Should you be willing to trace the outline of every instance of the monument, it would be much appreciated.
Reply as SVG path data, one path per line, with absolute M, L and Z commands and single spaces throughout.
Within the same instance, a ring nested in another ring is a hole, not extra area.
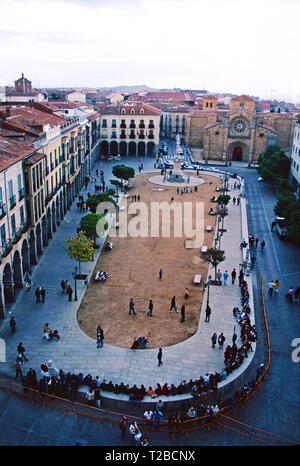
M 177 134 L 176 139 L 176 153 L 175 155 L 173 168 L 168 177 L 168 181 L 171 182 L 176 182 L 181 183 L 185 182 L 185 178 L 184 177 L 181 168 L 182 158 L 180 154 L 180 139 L 179 134 Z

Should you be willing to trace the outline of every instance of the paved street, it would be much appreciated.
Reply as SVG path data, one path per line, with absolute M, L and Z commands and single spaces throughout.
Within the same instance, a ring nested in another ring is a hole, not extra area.
M 288 243 L 282 243 L 270 229 L 276 197 L 269 186 L 257 183 L 257 172 L 236 166 L 231 169 L 245 177 L 248 209 L 249 232 L 266 241 L 265 251 L 258 251 L 255 270 L 252 276 L 255 289 L 254 297 L 255 307 L 259 309 L 258 269 L 262 272 L 265 283 L 278 277 L 280 283 L 279 295 L 271 298 L 265 293 L 267 316 L 271 341 L 271 371 L 260 392 L 248 402 L 246 407 L 236 412 L 234 417 L 253 426 L 299 441 L 300 436 L 299 419 L 299 369 L 297 363 L 293 362 L 291 356 L 293 339 L 299 337 L 300 308 L 285 301 L 284 294 L 290 285 L 298 285 L 300 278 L 300 252 L 298 248 Z M 63 418 L 60 412 L 47 407 L 47 414 L 37 406 L 28 408 L 28 402 L 14 399 L 2 392 L 0 402 L 3 407 L 1 419 L 2 444 L 6 444 L 14 439 L 19 440 L 19 444 L 40 444 L 41 440 L 47 444 L 75 444 L 78 439 L 90 445 L 118 445 L 119 432 L 104 425 L 95 431 L 88 420 L 80 419 L 76 421 L 69 415 Z M 62 274 L 71 281 L 72 263 L 68 269 L 67 262 L 61 271 L 57 266 L 53 269 L 59 278 L 53 277 L 50 271 L 51 261 L 46 259 L 48 253 L 54 257 L 56 253 L 63 254 L 63 246 L 59 253 L 54 245 L 55 239 L 48 248 L 47 252 L 35 271 L 34 280 L 40 275 L 42 280 L 53 279 L 53 305 L 44 309 L 36 309 L 32 295 L 27 295 L 22 306 L 17 303 L 15 313 L 17 321 L 23 322 L 15 337 L 11 337 L 5 329 L 1 330 L 8 339 L 8 354 L 21 339 L 28 351 L 29 365 L 41 357 L 54 360 L 57 365 L 55 342 L 51 342 L 51 352 L 43 349 L 48 342 L 41 342 L 42 332 L 32 328 L 42 326 L 46 315 L 49 322 L 56 322 L 63 334 L 70 336 L 71 340 L 78 344 L 78 334 L 75 330 L 76 322 L 73 303 L 67 303 L 66 297 L 61 296 L 58 284 Z M 183 437 L 172 439 L 165 435 L 151 435 L 151 445 L 246 445 L 252 442 L 232 432 L 214 429 L 210 434 L 205 431 L 194 432 L 188 439 Z M 60 229 L 55 237 L 61 241 L 73 232 L 77 221 L 75 212 L 73 207 L 69 223 Z M 58 343 L 65 345 L 61 361 L 67 364 L 76 354 L 63 342 Z M 28 414 L 25 424 L 16 428 L 18 421 L 17 413 L 21 409 Z M 87 350 L 95 353 L 95 343 L 81 333 L 80 338 L 85 340 Z M 152 168 L 153 160 L 144 162 L 144 168 Z M 35 345 L 38 340 L 45 345 L 35 351 Z M 7 371 L 11 373 L 11 357 L 9 353 Z M 94 361 L 101 367 L 104 361 L 99 358 Z M 105 167 L 106 174 L 111 168 L 111 161 Z M 259 344 L 256 358 L 262 356 Z M 256 323 L 257 327 L 262 328 L 259 317 Z M 79 299 L 83 291 L 82 285 L 79 291 Z M 45 428 L 43 433 L 40 429 L 41 424 Z M 58 430 L 53 428 L 54 424 L 59 426 Z M 122 444 L 129 444 L 127 439 Z M 135 167 L 140 162 L 135 161 Z

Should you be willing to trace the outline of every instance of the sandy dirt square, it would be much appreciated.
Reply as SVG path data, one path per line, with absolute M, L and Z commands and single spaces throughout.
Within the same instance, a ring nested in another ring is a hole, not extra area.
M 173 237 L 173 217 L 171 214 L 171 237 L 122 237 L 107 238 L 114 244 L 111 252 L 102 251 L 77 315 L 80 327 L 89 336 L 96 339 L 96 329 L 99 324 L 104 330 L 104 343 L 116 346 L 130 348 L 135 337 L 144 336 L 149 340 L 147 348 L 163 347 L 175 344 L 192 336 L 197 330 L 203 296 L 203 284 L 207 276 L 208 264 L 201 259 L 201 248 L 185 249 L 185 237 Z M 154 174 L 141 174 L 131 180 L 132 188 L 129 192 L 127 203 L 129 209 L 132 195 L 140 195 L 140 202 L 145 202 L 150 212 L 152 202 L 169 202 L 173 196 L 175 202 L 193 202 L 193 215 L 195 215 L 195 202 L 204 202 L 204 226 L 209 225 L 213 227 L 212 232 L 205 232 L 203 244 L 212 248 L 216 221 L 216 217 L 208 214 L 209 207 L 216 208 L 216 203 L 210 202 L 210 198 L 219 194 L 215 188 L 222 185 L 222 181 L 210 175 L 200 175 L 205 183 L 199 186 L 197 192 L 177 194 L 177 187 L 164 187 L 150 183 L 148 179 Z M 107 271 L 109 278 L 104 282 L 97 282 L 93 279 L 99 270 Z M 178 312 L 170 312 L 170 301 L 175 295 Z M 136 315 L 129 315 L 129 303 L 131 297 L 134 301 Z M 201 285 L 193 285 L 195 273 L 203 275 Z M 149 300 L 153 300 L 153 317 L 147 316 Z M 181 323 L 180 308 L 185 304 L 185 322 Z M 157 278 L 161 267 L 163 271 L 162 281 Z M 185 299 L 185 288 L 189 289 L 189 297 Z M 129 223 L 132 216 L 128 215 Z

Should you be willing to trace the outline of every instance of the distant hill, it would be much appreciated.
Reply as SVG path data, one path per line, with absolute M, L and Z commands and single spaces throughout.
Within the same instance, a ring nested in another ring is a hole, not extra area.
M 159 89 L 151 88 L 145 85 L 134 85 L 130 86 L 122 85 L 118 85 L 120 86 L 106 87 L 101 87 L 100 89 L 105 91 L 110 90 L 108 91 L 125 92 L 134 93 L 144 91 L 159 91 Z

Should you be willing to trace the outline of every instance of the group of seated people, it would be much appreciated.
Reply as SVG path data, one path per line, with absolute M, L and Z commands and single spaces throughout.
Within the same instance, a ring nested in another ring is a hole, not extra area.
M 97 272 L 95 278 L 96 281 L 105 281 L 107 279 L 108 275 L 108 273 L 104 271 L 101 270 Z
M 217 202 L 217 198 L 214 196 L 210 198 L 210 201 L 213 202 Z
M 244 279 L 241 283 L 240 290 L 241 288 L 241 303 L 244 307 L 245 304 L 248 304 L 250 296 L 249 295 L 248 286 L 246 281 Z
M 144 336 L 140 336 L 142 337 L 135 338 L 131 347 L 131 349 L 144 348 L 146 348 L 148 341 Z
M 217 212 L 212 208 L 210 208 L 208 212 L 209 215 L 216 215 Z

